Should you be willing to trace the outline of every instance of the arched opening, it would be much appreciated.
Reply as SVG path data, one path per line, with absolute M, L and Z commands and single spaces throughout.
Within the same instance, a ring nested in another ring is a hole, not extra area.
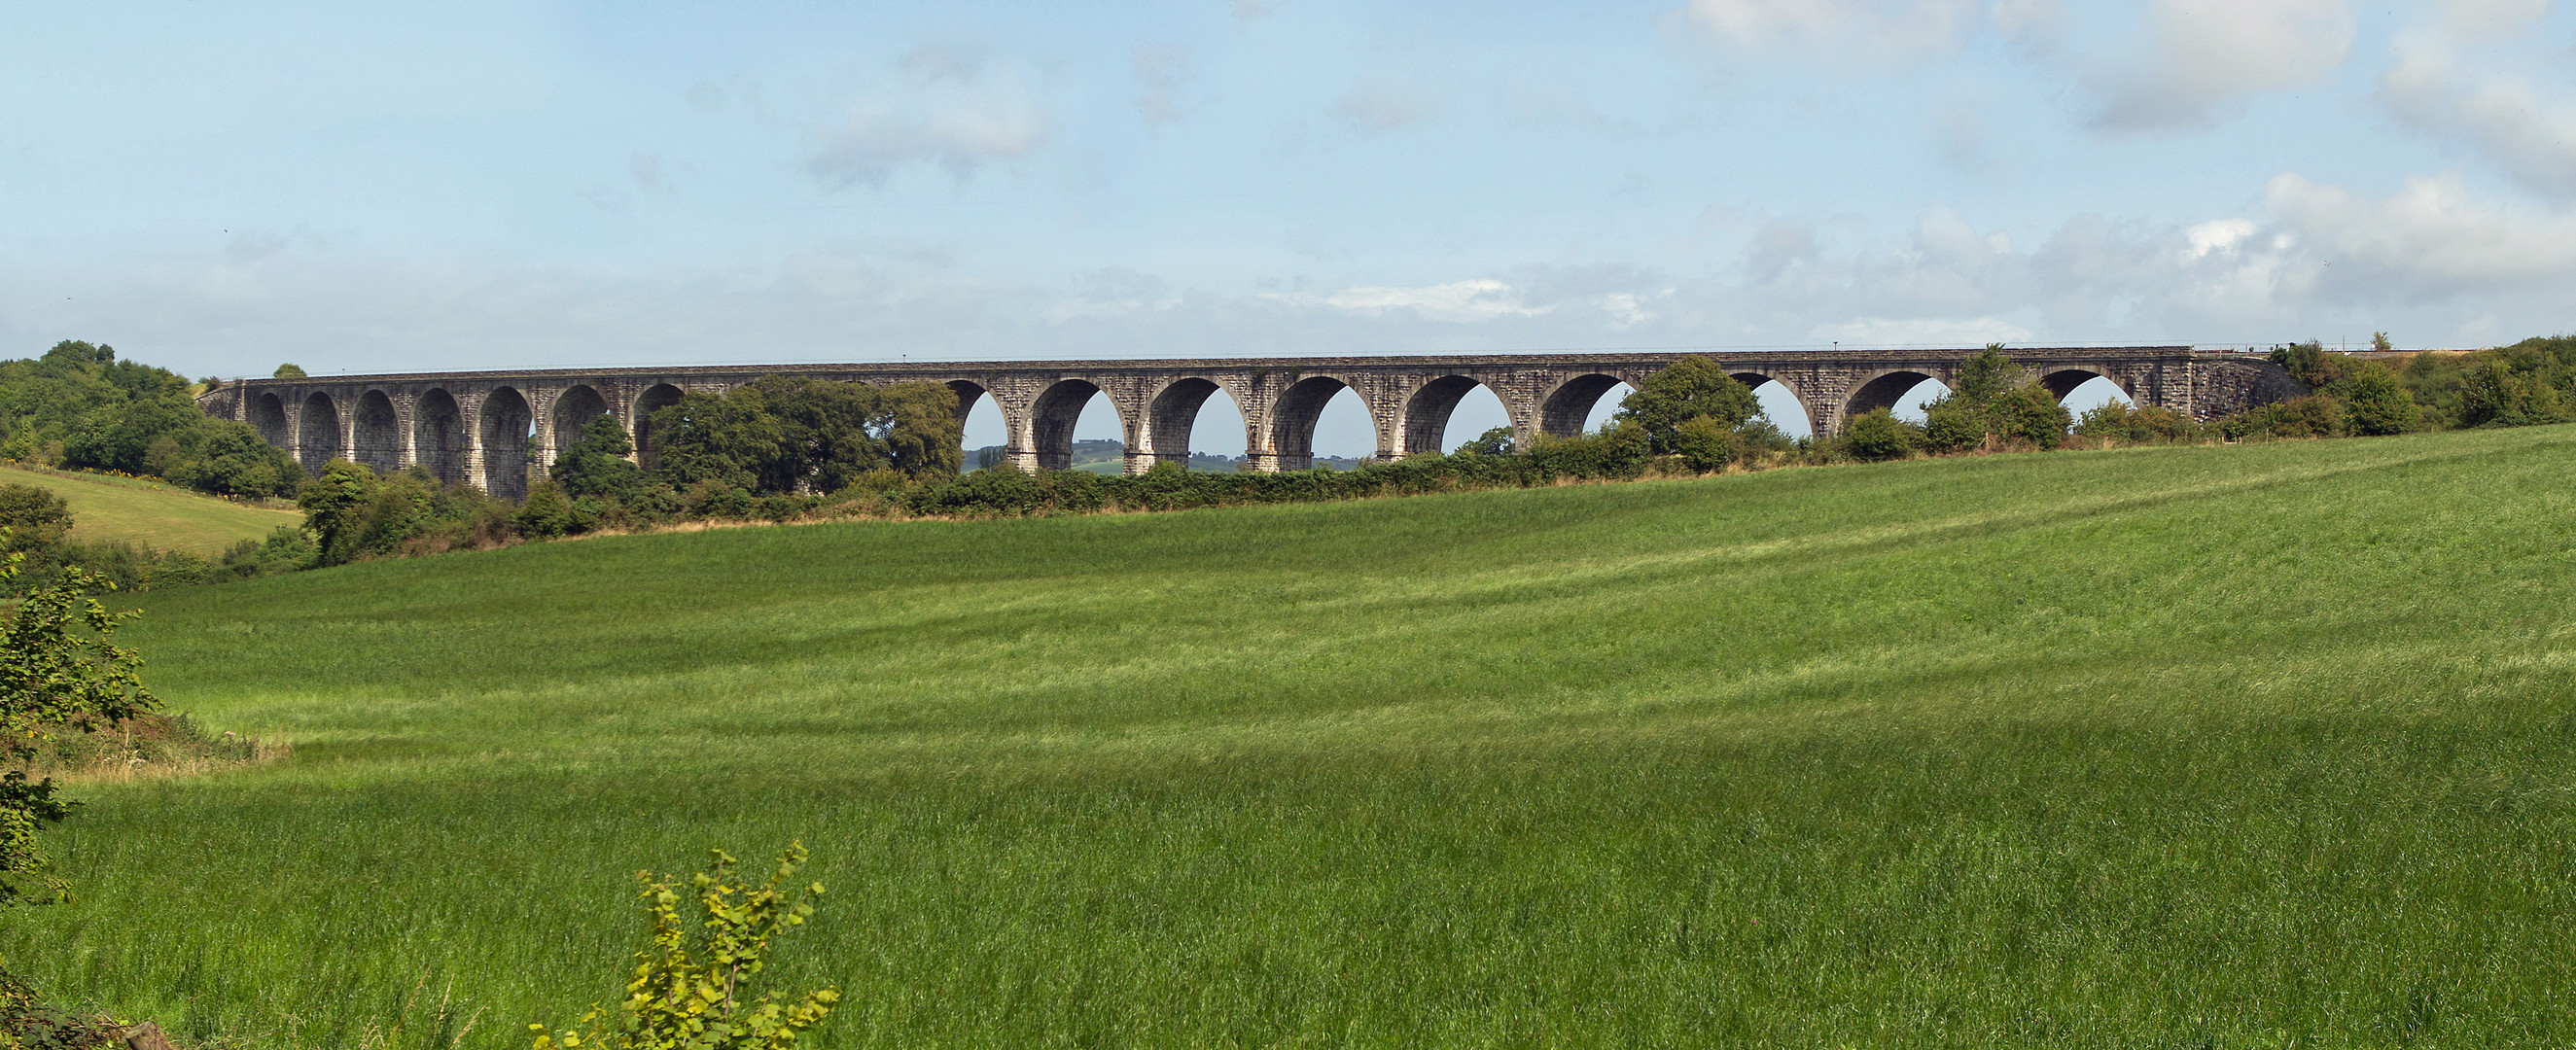
M 1040 470 L 1086 469 L 1098 473 L 1123 473 L 1125 466 L 1124 426 L 1115 406 L 1096 385 L 1084 380 L 1072 379 L 1057 382 L 1038 397 L 1032 409 L 1031 427 L 1036 459 Z
M 656 384 L 643 392 L 636 401 L 632 414 L 636 462 L 645 470 L 653 470 L 657 463 L 652 438 L 652 413 L 675 404 L 682 400 L 683 392 L 671 384 Z
M 997 400 L 980 384 L 961 380 L 948 384 L 957 395 L 964 469 L 970 471 L 994 466 L 1008 461 L 1007 452 L 1010 439 L 1009 424 Z
M 533 424 L 533 413 L 526 399 L 514 389 L 501 387 L 486 396 L 481 413 L 480 441 L 483 464 L 482 486 L 489 494 L 506 499 L 524 499 L 527 493 L 528 455 Z
M 1187 469 L 1226 470 L 1238 467 L 1243 449 L 1241 411 L 1229 393 L 1211 380 L 1193 377 L 1174 381 L 1156 394 L 1147 407 L 1145 450 L 1153 464 L 1176 463 Z M 1216 425 L 1204 429 L 1196 426 L 1212 406 L 1217 407 Z M 1229 416 L 1233 427 L 1225 427 Z
M 2100 373 L 2087 369 L 2064 369 L 2042 375 L 2039 383 L 2055 395 L 2072 416 L 2078 417 L 2107 403 L 2118 402 L 2129 408 L 2135 408 L 2135 399 L 2114 380 Z
M 461 412 L 454 397 L 443 389 L 433 389 L 421 395 L 415 404 L 413 430 L 414 449 L 417 461 L 443 484 L 454 485 L 463 481 L 463 452 L 466 442 Z
M 394 407 L 385 391 L 370 389 L 361 396 L 353 423 L 353 458 L 381 473 L 390 473 L 400 465 L 401 433 Z
M 1626 384 L 1616 377 L 1597 373 L 1574 377 L 1561 384 L 1542 401 L 1539 422 L 1540 432 L 1561 437 L 1574 437 L 1607 418 L 1625 398 L 1605 399 L 1604 395 Z
M 587 385 L 576 385 L 566 390 L 556 398 L 552 413 L 553 447 L 558 451 L 567 448 L 580 439 L 582 430 L 590 421 L 610 413 L 605 399 L 593 388 Z
M 1947 388 L 1927 374 L 1909 371 L 1898 371 L 1876 377 L 1855 390 L 1846 405 L 1844 417 L 1846 421 L 1882 408 L 1918 422 L 1923 418 L 1922 406 L 1947 392 Z
M 284 449 L 294 447 L 293 435 L 280 397 L 272 392 L 262 392 L 253 402 L 250 414 L 252 427 L 271 445 Z
M 1510 419 L 1498 396 L 1481 382 L 1468 376 L 1450 375 L 1426 383 L 1407 399 L 1400 452 L 1404 457 L 1455 450 L 1491 429 L 1510 426 Z
M 308 472 L 317 476 L 330 460 L 340 455 L 340 417 L 334 402 L 327 394 L 316 390 L 306 398 L 299 415 L 296 447 L 299 460 Z
M 1758 371 L 1734 373 L 1732 377 L 1753 390 L 1764 417 L 1768 419 L 1784 434 L 1792 438 L 1812 436 L 1814 425 L 1807 406 L 1788 385 Z
M 1282 393 L 1271 414 L 1271 443 L 1280 472 L 1312 469 L 1316 464 L 1319 433 L 1329 458 L 1353 462 L 1376 453 L 1379 433 L 1364 401 L 1338 379 L 1319 375 L 1299 380 Z

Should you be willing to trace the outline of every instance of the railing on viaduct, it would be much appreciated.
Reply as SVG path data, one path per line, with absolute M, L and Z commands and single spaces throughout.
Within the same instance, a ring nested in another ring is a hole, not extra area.
M 1247 470 L 1298 470 L 1311 466 L 1314 426 L 1325 405 L 1346 388 L 1357 393 L 1373 420 L 1381 460 L 1437 450 L 1449 415 L 1467 393 L 1482 385 L 1501 399 L 1516 435 L 1577 433 L 1600 397 L 1623 383 L 1632 386 L 1681 356 L 1678 352 L 1561 354 L 658 367 L 389 374 L 234 381 L 198 398 L 207 413 L 252 424 L 270 442 L 293 451 L 310 471 L 339 456 L 389 470 L 421 464 L 441 478 L 517 498 L 588 421 L 606 414 L 627 426 L 645 463 L 654 455 L 648 415 L 689 392 L 719 392 L 770 374 L 875 383 L 938 382 L 957 391 L 961 416 L 989 393 L 1005 421 L 1007 455 L 1026 469 L 1068 466 L 1074 425 L 1089 400 L 1104 393 L 1117 410 L 1132 473 L 1164 460 L 1185 462 L 1198 409 L 1219 389 L 1231 396 L 1246 426 Z M 2014 349 L 2010 355 L 2060 397 L 2095 376 L 2112 380 L 2135 402 L 2205 419 L 2304 392 L 2287 374 L 2259 358 L 2176 347 Z M 1712 353 L 1749 386 L 1777 381 L 1799 400 L 1815 433 L 1836 433 L 1848 417 L 1890 405 L 1927 378 L 1952 385 L 1968 350 Z

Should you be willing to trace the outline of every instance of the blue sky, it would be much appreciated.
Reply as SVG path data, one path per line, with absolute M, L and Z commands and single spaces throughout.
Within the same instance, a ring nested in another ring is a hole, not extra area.
M 194 374 L 263 374 L 283 359 L 319 372 L 607 363 L 1466 351 L 1583 347 L 2361 341 L 2384 329 L 2402 346 L 2471 346 L 2564 330 L 2576 280 L 2576 18 L 2542 0 L 2356 6 L 2339 0 L 1738 0 L 1550 6 L 1214 0 L 1150 5 L 312 5 L 12 5 L 0 41 L 0 334 L 12 356 L 82 337 Z

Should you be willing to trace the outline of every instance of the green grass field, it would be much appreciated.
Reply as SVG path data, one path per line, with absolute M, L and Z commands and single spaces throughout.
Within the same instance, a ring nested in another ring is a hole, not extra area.
M 524 1026 L 615 998 L 640 930 L 630 906 L 634 870 L 689 871 L 709 845 L 757 856 L 802 836 L 831 892 L 774 972 L 788 984 L 840 983 L 848 1005 L 813 1041 L 822 1047 L 1582 1046 L 2567 1047 L 2576 1025 L 2576 427 L 2343 441 L 1975 458 L 1663 482 L 1159 515 L 745 529 L 594 540 L 377 564 L 151 594 L 131 635 L 170 706 L 232 729 L 290 731 L 291 764 L 198 779 L 84 788 L 94 802 L 53 837 L 79 902 L 0 915 L 0 954 L 50 992 L 231 1046 L 449 1046 L 524 1047 Z
M 0 465 L 0 482 L 48 488 L 64 497 L 74 517 L 70 539 L 85 542 L 124 541 L 151 550 L 175 550 L 204 555 L 218 554 L 242 540 L 264 539 L 279 525 L 300 525 L 303 517 L 294 511 L 265 509 L 190 492 L 160 482 L 102 477 L 76 477 Z

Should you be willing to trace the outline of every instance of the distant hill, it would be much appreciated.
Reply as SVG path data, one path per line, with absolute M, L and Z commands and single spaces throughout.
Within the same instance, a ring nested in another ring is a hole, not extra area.
M 43 487 L 62 495 L 75 521 L 68 539 L 87 543 L 122 541 L 150 550 L 174 550 L 203 555 L 215 555 L 243 540 L 263 539 L 280 525 L 301 525 L 300 512 L 251 506 L 192 492 L 155 480 L 62 474 L 0 465 L 0 482 Z

